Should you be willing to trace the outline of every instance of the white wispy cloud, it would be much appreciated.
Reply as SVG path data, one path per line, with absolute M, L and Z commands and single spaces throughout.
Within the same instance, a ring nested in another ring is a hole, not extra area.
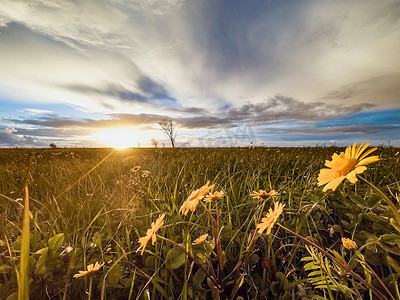
M 49 110 L 35 109 L 25 109 L 25 111 L 35 114 L 49 114 L 54 112 Z

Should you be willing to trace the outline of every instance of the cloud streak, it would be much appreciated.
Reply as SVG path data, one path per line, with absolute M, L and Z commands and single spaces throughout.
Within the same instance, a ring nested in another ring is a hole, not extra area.
M 186 116 L 173 118 L 181 127 L 192 129 L 205 128 L 226 128 L 235 127 L 241 124 L 246 124 L 259 126 L 266 124 L 304 122 L 316 122 L 350 115 L 375 107 L 370 104 L 339 105 L 320 102 L 305 103 L 294 98 L 278 95 L 270 99 L 256 104 L 248 103 L 236 108 L 232 108 L 224 112 L 218 114 L 214 114 L 206 109 L 190 108 L 182 110 L 173 110 L 176 111 L 185 112 Z M 92 120 L 94 119 L 82 119 L 78 120 L 48 115 L 40 116 L 35 118 L 4 120 L 16 124 L 35 125 L 35 126 L 59 128 L 86 127 L 91 128 L 105 128 L 129 126 L 152 125 L 165 118 L 171 118 L 171 116 L 162 114 L 144 114 L 109 114 L 110 119 Z

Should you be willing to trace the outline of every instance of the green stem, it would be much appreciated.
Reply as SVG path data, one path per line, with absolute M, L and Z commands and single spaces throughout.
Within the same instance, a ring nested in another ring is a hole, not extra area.
M 258 230 L 259 229 L 255 228 L 252 238 L 246 249 L 242 254 L 238 263 L 237 266 L 235 277 L 233 284 L 234 288 L 236 285 L 236 283 L 239 277 L 240 271 L 241 268 L 244 262 L 245 257 L 248 252 L 253 244 L 254 241 Z M 264 208 L 265 204 L 265 200 L 261 206 L 260 211 L 260 213 L 258 219 L 257 224 L 261 221 L 262 215 Z M 233 290 L 231 295 L 230 298 L 231 300 L 235 297 L 234 290 Z
M 91 300 L 92 289 L 93 277 L 94 276 L 90 276 L 89 281 L 89 289 L 88 296 L 88 300 Z
M 357 177 L 366 183 L 383 199 L 389 207 L 394 215 L 395 218 L 398 224 L 400 224 L 400 214 L 397 208 L 393 203 L 382 191 L 369 181 L 366 179 L 360 176 Z
M 358 250 L 354 250 L 356 255 L 362 262 L 368 270 L 368 271 L 372 273 L 376 279 L 380 284 L 388 295 L 390 296 L 391 300 L 396 300 L 389 290 L 380 278 L 372 268 L 367 262 L 365 259 L 365 258 Z
M 219 231 L 218 229 L 217 233 L 214 225 L 216 221 L 212 215 L 211 211 L 208 208 L 201 200 L 200 202 L 206 210 L 210 218 L 211 225 L 212 229 L 212 233 L 214 238 L 215 244 L 215 248 L 218 249 L 217 247 L 217 246 L 219 239 Z M 218 265 L 220 268 L 220 257 L 218 251 L 218 250 L 215 252 L 216 258 L 217 256 Z M 215 276 L 215 271 L 213 266 L 211 262 L 209 265 L 215 277 L 217 278 L 216 274 Z
M 387 298 L 382 294 L 382 293 L 369 283 L 361 277 L 350 268 L 348 264 L 344 263 L 328 252 L 316 244 L 284 226 L 279 223 L 276 224 L 286 231 L 292 234 L 302 240 L 306 243 L 314 247 L 327 256 L 338 265 L 340 266 L 353 276 L 353 277 L 361 282 L 364 286 L 372 291 L 378 298 L 383 300 Z
M 20 267 L 18 285 L 18 300 L 29 300 L 29 276 L 28 278 L 29 270 L 29 265 L 30 243 L 30 231 L 29 198 L 28 185 L 26 182 L 25 189 L 24 210 L 21 243 L 21 248 Z
M 217 235 L 215 239 L 217 257 L 218 267 L 217 273 L 218 279 L 221 283 L 222 277 L 222 263 L 221 258 L 222 250 L 220 240 L 220 235 L 219 216 L 218 205 L 217 200 L 215 205 L 216 213 L 216 227 Z

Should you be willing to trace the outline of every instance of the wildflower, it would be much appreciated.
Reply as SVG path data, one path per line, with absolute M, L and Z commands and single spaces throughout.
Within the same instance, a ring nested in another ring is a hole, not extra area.
M 259 228 L 258 234 L 262 234 L 265 229 L 267 229 L 266 235 L 270 234 L 271 231 L 273 226 L 282 212 L 285 205 L 280 204 L 282 203 L 276 202 L 274 205 L 274 209 L 271 208 L 270 207 L 266 217 L 262 218 L 262 219 L 261 223 L 257 224 L 257 228 Z
M 131 171 L 131 172 L 135 173 L 139 171 L 141 168 L 140 166 L 136 166 L 132 168 Z
M 112 249 L 112 247 L 110 246 L 106 249 L 106 253 L 109 253 Z
M 190 209 L 190 211 L 195 211 L 196 207 L 198 203 L 205 195 L 209 193 L 214 186 L 214 185 L 209 186 L 209 180 L 205 185 L 191 193 L 188 198 L 182 205 L 179 211 L 183 213 L 181 214 L 187 215 Z
M 88 275 L 93 275 L 97 272 L 98 272 L 100 268 L 105 264 L 103 263 L 101 264 L 97 262 L 96 261 L 95 265 L 91 264 L 87 266 L 87 271 L 79 271 L 79 274 L 76 274 L 72 277 L 76 278 Z
M 254 192 L 250 195 L 254 198 L 265 199 L 272 197 L 275 197 L 281 195 L 274 190 L 271 190 L 271 191 L 267 193 L 265 190 L 259 190 L 259 192 L 253 191 Z
M 148 171 L 143 171 L 142 176 L 144 178 L 148 177 L 148 176 L 150 172 Z
M 146 236 L 142 237 L 139 238 L 139 241 L 140 245 L 136 252 L 138 252 L 142 248 L 141 255 L 143 255 L 145 248 L 149 240 L 152 239 L 152 244 L 153 246 L 156 240 L 156 233 L 159 229 L 162 225 L 163 227 L 164 222 L 163 220 L 165 216 L 164 212 L 156 221 L 151 224 L 151 228 L 147 230 Z
M 208 234 L 203 234 L 205 235 L 202 235 L 198 238 L 194 240 L 195 241 L 191 244 L 193 245 L 197 245 L 202 243 L 205 242 L 208 236 Z
M 356 175 L 364 172 L 368 168 L 364 166 L 379 160 L 379 156 L 371 156 L 367 158 L 366 157 L 378 148 L 372 148 L 362 154 L 366 148 L 371 144 L 360 143 L 357 147 L 355 142 L 352 146 L 347 147 L 344 153 L 343 152 L 339 155 L 334 153 L 331 161 L 326 160 L 325 165 L 330 169 L 325 168 L 321 169 L 318 179 L 318 185 L 326 185 L 323 190 L 324 192 L 330 189 L 335 190 L 344 179 L 348 179 L 352 184 L 358 181 Z
M 350 239 L 346 238 L 342 238 L 342 242 L 344 247 L 347 249 L 352 250 L 356 250 L 357 248 L 357 244 L 353 241 Z
M 203 200 L 208 203 L 219 199 L 223 197 L 224 193 L 225 192 L 221 191 L 219 192 L 211 193 L 206 196 Z

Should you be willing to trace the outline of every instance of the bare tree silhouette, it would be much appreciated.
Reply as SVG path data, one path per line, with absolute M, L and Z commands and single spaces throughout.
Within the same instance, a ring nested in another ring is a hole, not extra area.
M 163 131 L 168 137 L 171 142 L 173 148 L 174 146 L 175 148 L 175 141 L 177 133 L 176 130 L 176 123 L 171 119 L 167 118 L 157 123 L 161 126 L 161 127 Z
M 156 139 L 152 138 L 151 142 L 156 149 L 158 145 L 158 141 Z

